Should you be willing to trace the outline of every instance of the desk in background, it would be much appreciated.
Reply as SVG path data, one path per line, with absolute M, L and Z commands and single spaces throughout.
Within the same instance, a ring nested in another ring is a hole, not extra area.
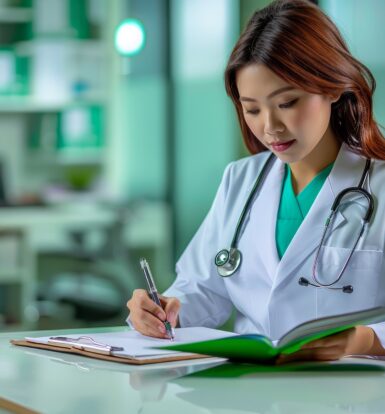
M 11 305 L 10 313 L 18 315 L 20 325 L 29 328 L 33 328 L 37 316 L 34 306 L 37 282 L 36 266 L 37 255 L 54 250 L 67 249 L 69 244 L 68 235 L 71 231 L 85 232 L 97 229 L 105 229 L 112 225 L 117 219 L 117 211 L 111 208 L 95 205 L 89 206 L 61 205 L 49 207 L 13 208 L 0 208 L 0 257 L 4 257 L 0 262 L 0 285 L 19 285 L 21 294 L 19 300 Z M 161 274 L 168 275 L 171 280 L 171 235 L 169 210 L 166 204 L 153 202 L 139 204 L 129 211 L 129 219 L 122 235 L 125 245 L 130 249 L 150 249 L 153 253 L 153 268 Z
M 327 413 L 340 414 L 358 412 L 362 414 L 384 412 L 385 402 L 385 372 L 282 372 L 266 373 L 250 372 L 246 375 L 234 378 L 217 376 L 209 377 L 202 376 L 203 370 L 224 364 L 220 362 L 202 360 L 150 365 L 141 367 L 90 359 L 78 356 L 9 345 L 9 340 L 32 335 L 40 336 L 64 334 L 69 331 L 0 333 L 0 409 L 5 407 L 21 414 L 25 408 L 29 409 L 28 413 L 41 412 L 53 414 L 66 413 L 76 414 L 135 413 L 150 414 L 154 413 L 213 414 L 237 414 L 254 412 L 264 414 L 295 414 L 302 413 L 323 414 Z M 93 331 L 105 332 L 123 328 L 101 328 Z M 83 335 L 91 331 L 83 329 L 76 332 Z

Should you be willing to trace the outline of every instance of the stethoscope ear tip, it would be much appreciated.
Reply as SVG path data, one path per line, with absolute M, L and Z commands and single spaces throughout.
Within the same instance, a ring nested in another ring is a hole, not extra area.
M 342 287 L 334 287 L 319 285 L 314 284 L 308 281 L 309 280 L 303 277 L 300 277 L 298 280 L 299 285 L 304 286 L 310 286 L 308 285 L 318 288 L 325 288 L 333 290 L 342 290 L 343 293 L 352 293 L 353 291 L 354 290 L 352 285 L 346 285 Z
M 347 285 L 342 287 L 342 291 L 345 293 L 352 293 L 353 291 L 353 286 L 351 285 Z
M 298 281 L 299 285 L 303 286 L 307 286 L 309 285 L 309 281 L 305 278 L 304 277 L 300 277 Z

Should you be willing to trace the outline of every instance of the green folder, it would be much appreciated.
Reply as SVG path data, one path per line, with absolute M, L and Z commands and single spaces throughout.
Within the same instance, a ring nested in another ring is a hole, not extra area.
M 255 334 L 237 335 L 218 339 L 155 347 L 158 349 L 165 349 L 213 356 L 227 358 L 232 360 L 265 363 L 272 363 L 281 354 L 290 354 L 297 351 L 304 345 L 309 342 L 346 330 L 358 325 L 366 325 L 385 321 L 385 307 L 377 307 L 371 309 L 312 320 L 301 324 L 292 329 L 280 338 L 275 345 L 267 336 Z

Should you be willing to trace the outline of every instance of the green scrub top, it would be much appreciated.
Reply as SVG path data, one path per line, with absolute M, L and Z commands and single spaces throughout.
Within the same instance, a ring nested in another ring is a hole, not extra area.
M 285 171 L 278 214 L 276 224 L 276 242 L 279 258 L 281 259 L 294 236 L 311 207 L 315 199 L 323 185 L 332 168 L 335 163 L 331 163 L 316 176 L 312 180 L 298 195 L 295 195 L 292 184 L 292 178 L 291 171 L 287 164 L 285 166 Z

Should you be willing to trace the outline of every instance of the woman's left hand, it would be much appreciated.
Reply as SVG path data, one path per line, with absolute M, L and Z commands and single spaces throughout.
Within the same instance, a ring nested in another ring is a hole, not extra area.
M 374 339 L 374 332 L 371 328 L 364 326 L 358 326 L 330 336 L 307 343 L 297 352 L 287 355 L 281 354 L 275 363 L 280 364 L 290 362 L 307 360 L 308 361 L 327 361 L 339 359 L 346 355 L 355 354 L 366 354 L 372 347 Z

